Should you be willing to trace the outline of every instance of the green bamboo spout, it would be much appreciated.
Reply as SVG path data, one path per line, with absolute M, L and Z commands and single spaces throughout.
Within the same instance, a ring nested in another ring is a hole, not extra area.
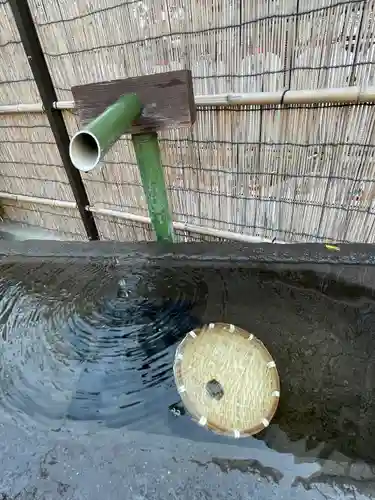
M 109 149 L 125 132 L 129 132 L 134 121 L 142 115 L 142 105 L 136 94 L 128 94 L 123 96 L 81 130 L 71 139 L 69 152 L 72 163 L 78 169 L 86 172 L 95 168 Z M 148 131 L 138 134 L 132 134 L 132 140 L 146 198 L 150 217 L 158 241 L 173 242 L 174 236 L 171 213 L 170 212 L 157 133 Z
M 79 170 L 86 172 L 91 170 L 97 166 L 111 147 L 126 131 L 130 129 L 132 124 L 140 115 L 142 111 L 142 106 L 140 101 L 136 94 L 126 94 L 119 98 L 114 104 L 110 106 L 100 115 L 92 121 L 84 128 L 75 134 L 71 140 L 69 150 L 70 158 L 74 166 Z

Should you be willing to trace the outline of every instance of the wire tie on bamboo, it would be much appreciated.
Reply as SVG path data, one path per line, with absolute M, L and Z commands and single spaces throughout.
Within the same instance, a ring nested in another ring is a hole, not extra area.
M 286 93 L 289 92 L 290 88 L 287 88 L 286 90 L 285 88 L 281 96 L 280 102 L 280 106 L 283 106 L 284 105 L 284 101 Z

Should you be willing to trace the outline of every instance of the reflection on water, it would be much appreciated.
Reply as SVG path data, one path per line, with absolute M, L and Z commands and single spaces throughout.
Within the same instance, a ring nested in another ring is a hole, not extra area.
M 279 409 L 269 428 L 255 438 L 237 441 L 235 445 L 257 449 L 268 447 L 305 463 L 321 460 L 325 477 L 350 476 L 357 480 L 372 480 L 375 460 L 375 434 L 372 429 L 375 418 L 375 306 L 372 289 L 361 284 L 373 269 L 359 267 L 353 276 L 353 266 L 319 270 L 300 271 L 280 265 L 242 269 L 179 268 L 174 270 L 131 268 L 76 261 L 59 262 L 26 262 L 2 267 L 0 283 L 1 350 L 0 387 L 2 411 L 21 422 L 46 425 L 54 429 L 91 423 L 90 429 L 125 427 L 207 441 L 229 442 L 227 438 L 215 436 L 191 422 L 179 406 L 173 379 L 172 365 L 175 347 L 187 331 L 209 321 L 221 321 L 235 324 L 255 334 L 266 344 L 278 366 L 282 387 Z M 255 466 L 238 462 L 236 468 Z M 230 467 L 224 459 L 216 459 L 225 467 Z M 302 474 L 296 482 L 306 482 Z

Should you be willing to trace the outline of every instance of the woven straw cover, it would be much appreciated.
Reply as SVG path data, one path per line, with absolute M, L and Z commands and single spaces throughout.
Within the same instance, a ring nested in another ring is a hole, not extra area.
M 174 373 L 177 389 L 187 410 L 198 423 L 219 434 L 231 435 L 237 438 L 249 436 L 257 433 L 268 426 L 276 411 L 280 395 L 280 382 L 275 362 L 262 342 L 253 335 L 236 326 L 222 323 L 212 323 L 197 330 L 189 332 L 179 345 L 175 354 Z

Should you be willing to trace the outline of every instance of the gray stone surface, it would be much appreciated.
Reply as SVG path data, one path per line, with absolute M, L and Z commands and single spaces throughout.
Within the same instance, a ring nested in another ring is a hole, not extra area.
M 273 499 L 284 499 L 371 498 L 372 483 L 347 481 L 335 482 L 329 475 L 311 482 L 311 475 L 320 468 L 314 463 L 296 464 L 292 456 L 279 454 L 270 451 L 241 448 L 233 445 L 194 443 L 187 440 L 134 432 L 115 431 L 93 435 L 79 435 L 55 432 L 46 433 L 36 429 L 23 431 L 9 423 L 1 425 L 0 432 L 1 442 L 0 446 L 1 458 L 0 499 L 7 500 L 87 499 L 166 500 L 184 499 L 189 500 Z M 301 473 L 308 477 L 295 476 Z

